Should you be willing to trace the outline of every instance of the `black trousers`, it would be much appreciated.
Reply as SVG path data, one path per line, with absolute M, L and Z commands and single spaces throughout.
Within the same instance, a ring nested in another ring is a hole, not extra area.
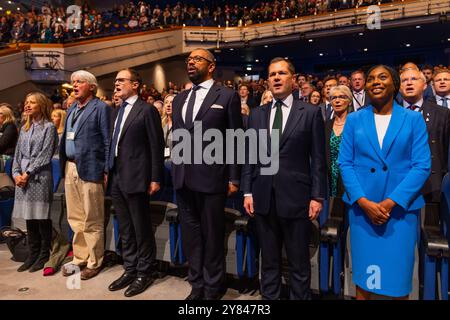
M 225 255 L 224 251 L 225 231 L 225 219 L 224 210 L 226 197 L 226 193 L 214 194 L 207 194 L 193 191 L 184 187 L 177 191 L 177 201 L 181 220 L 183 248 L 187 258 L 189 265 L 188 279 L 192 287 L 195 292 L 204 292 L 206 297 L 215 297 L 220 294 L 221 287 L 225 276 Z
M 111 192 L 112 201 L 114 206 L 118 221 L 122 248 L 122 255 L 124 262 L 124 268 L 127 273 L 134 274 L 139 277 L 152 275 L 153 271 L 153 267 L 156 255 L 156 246 L 154 232 L 153 233 L 150 211 L 150 198 L 147 192 L 141 193 L 129 194 L 122 191 L 117 182 L 120 179 L 114 171 Z
M 289 270 L 289 299 L 294 300 L 311 300 L 310 284 L 311 280 L 311 269 L 309 251 L 309 246 L 311 230 L 311 221 L 307 219 L 290 219 L 282 218 L 277 215 L 275 198 L 272 193 L 270 213 L 267 215 L 256 215 L 256 225 L 262 258 L 261 265 L 261 288 L 262 298 L 266 300 L 280 300 L 282 279 L 281 275 L 282 259 L 282 246 L 285 246 Z

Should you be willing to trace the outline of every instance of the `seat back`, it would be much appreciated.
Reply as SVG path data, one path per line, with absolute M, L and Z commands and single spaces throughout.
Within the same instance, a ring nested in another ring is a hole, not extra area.
M 444 177 L 443 180 L 441 190 L 441 208 L 440 213 L 442 225 L 443 232 L 449 242 L 450 242 L 450 176 L 448 172 Z

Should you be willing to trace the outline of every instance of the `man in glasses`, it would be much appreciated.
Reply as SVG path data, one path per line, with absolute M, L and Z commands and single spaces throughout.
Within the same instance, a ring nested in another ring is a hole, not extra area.
M 150 217 L 150 196 L 158 192 L 163 176 L 164 148 L 163 134 L 160 117 L 157 109 L 140 99 L 138 95 L 142 82 L 140 75 L 134 69 L 125 69 L 118 72 L 115 81 L 115 92 L 117 97 L 122 100 L 121 106 L 113 111 L 112 118 L 112 137 L 108 163 L 109 171 L 108 177 L 111 190 L 112 201 L 118 218 L 124 264 L 124 273 L 108 287 L 110 291 L 116 291 L 128 287 L 124 294 L 127 297 L 132 297 L 145 291 L 154 281 L 152 276 L 156 253 L 155 238 Z
M 103 260 L 104 250 L 104 183 L 108 167 L 109 142 L 110 138 L 110 117 L 111 109 L 96 97 L 97 87 L 97 81 L 94 75 L 86 71 L 82 70 L 73 73 L 71 77 L 74 93 L 75 102 L 68 110 L 64 133 L 61 138 L 60 147 L 60 158 L 62 173 L 65 178 L 65 189 L 68 221 L 73 232 L 73 264 L 81 268 L 81 280 L 87 280 L 93 278 L 100 272 Z M 75 268 L 63 267 L 62 273 L 65 277 L 73 274 Z
M 176 193 L 182 228 L 182 239 L 189 266 L 188 279 L 192 287 L 192 291 L 186 300 L 219 299 L 221 286 L 225 275 L 224 264 L 224 250 L 225 220 L 224 211 L 226 196 L 238 191 L 240 176 L 240 166 L 233 164 L 229 165 L 225 164 L 226 150 L 224 145 L 222 164 L 217 163 L 210 165 L 205 164 L 203 158 L 200 164 L 193 163 L 195 148 L 189 163 L 173 164 L 172 171 L 173 183 Z M 186 61 L 187 73 L 194 87 L 177 95 L 173 101 L 173 134 L 179 129 L 188 130 L 192 145 L 194 145 L 194 128 L 202 128 L 202 134 L 209 129 L 219 130 L 224 138 L 226 129 L 235 129 L 242 128 L 241 107 L 240 99 L 236 92 L 229 88 L 215 84 L 213 76 L 216 66 L 213 54 L 203 48 L 192 51 Z M 202 148 L 196 152 L 203 152 L 207 143 L 203 143 Z M 179 141 L 173 141 L 175 147 Z M 203 141 L 196 141 L 197 145 Z M 203 156 L 197 154 L 195 158 Z

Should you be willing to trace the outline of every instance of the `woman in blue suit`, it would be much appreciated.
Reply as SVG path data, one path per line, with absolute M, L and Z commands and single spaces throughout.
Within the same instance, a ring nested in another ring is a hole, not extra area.
M 371 100 L 371 106 L 348 116 L 345 126 L 338 160 L 345 189 L 344 200 L 350 207 L 349 216 L 353 279 L 357 287 L 357 299 L 371 299 L 373 294 L 403 299 L 407 299 L 412 289 L 412 278 L 420 208 L 425 204 L 420 191 L 429 175 L 431 163 L 426 126 L 421 114 L 400 107 L 394 100 L 400 85 L 399 76 L 394 70 L 386 66 L 380 65 L 369 69 L 366 84 L 366 90 Z

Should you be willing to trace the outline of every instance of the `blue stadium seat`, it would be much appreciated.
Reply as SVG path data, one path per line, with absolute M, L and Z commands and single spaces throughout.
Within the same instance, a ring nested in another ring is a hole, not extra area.
M 10 157 L 9 159 L 5 161 L 5 173 L 7 173 L 12 179 L 12 160 Z
M 0 201 L 0 227 L 11 226 L 11 218 L 14 205 L 14 198 L 9 199 Z
M 320 256 L 319 287 L 321 292 L 327 293 L 330 289 L 330 267 L 332 271 L 332 278 L 333 282 L 331 286 L 334 294 L 336 295 L 340 295 L 342 290 L 341 277 L 343 270 L 343 255 L 345 247 L 346 227 L 345 219 L 346 213 L 346 207 L 341 198 L 335 197 L 325 201 L 324 206 L 319 219 L 320 225 Z M 331 256 L 334 264 L 330 265 Z

